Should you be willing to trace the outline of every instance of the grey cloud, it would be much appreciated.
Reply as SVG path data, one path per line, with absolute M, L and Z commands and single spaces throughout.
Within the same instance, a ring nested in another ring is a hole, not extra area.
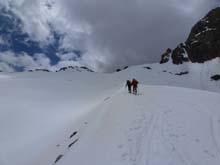
M 41 54 L 37 54 L 33 57 L 30 56 L 25 53 L 19 55 L 9 51 L 2 53 L 0 53 L 0 70 L 8 72 L 16 71 L 12 68 L 17 67 L 24 67 L 24 70 L 34 69 L 41 68 L 45 69 L 49 69 L 51 68 L 50 61 L 45 55 Z
M 53 25 L 56 30 L 66 35 L 61 44 L 63 48 L 74 47 L 83 49 L 85 53 L 78 63 L 89 66 L 93 69 L 105 71 L 110 71 L 118 67 L 122 67 L 126 65 L 130 65 L 155 62 L 158 62 L 161 54 L 168 47 L 174 48 L 179 42 L 183 42 L 186 38 L 192 26 L 211 9 L 219 5 L 219 1 L 215 0 L 56 0 L 41 0 L 37 1 L 29 0 L 0 0 L 8 6 L 7 2 L 13 2 L 16 7 L 16 11 L 23 19 L 26 25 L 24 29 L 29 33 L 36 34 L 42 38 L 47 38 L 49 34 L 48 26 L 48 22 Z M 42 4 L 49 3 L 55 4 L 52 9 L 46 10 Z M 71 59 L 65 56 L 60 63 L 64 65 L 72 63 L 64 60 Z M 30 18 L 35 18 L 34 21 Z
M 192 26 L 212 8 L 216 6 L 216 1 L 210 2 L 210 0 L 187 0 L 183 1 L 177 0 L 150 0 L 146 1 L 142 0 L 83 0 L 77 0 L 73 1 L 69 0 L 65 0 L 65 6 L 72 15 L 72 18 L 79 21 L 86 22 L 90 25 L 92 30 L 88 40 L 93 45 L 88 51 L 92 53 L 88 56 L 98 56 L 95 58 L 105 58 L 101 62 L 97 60 L 96 67 L 100 68 L 111 69 L 125 65 L 137 64 L 151 62 L 158 62 L 161 53 L 168 47 L 175 47 L 179 42 L 183 42 L 186 38 Z M 91 49 L 95 49 L 100 52 L 98 54 L 93 54 Z

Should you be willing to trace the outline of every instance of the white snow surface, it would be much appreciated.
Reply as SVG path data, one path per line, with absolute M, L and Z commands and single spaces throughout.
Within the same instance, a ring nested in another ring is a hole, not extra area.
M 84 72 L 73 72 L 69 71 L 54 73 L 40 72 L 26 73 L 0 73 L 0 79 L 0 147 L 0 165 L 70 165 L 74 164 L 81 165 L 208 165 L 219 165 L 220 159 L 220 82 L 210 80 L 211 75 L 218 74 L 220 69 L 219 58 L 204 64 L 196 64 L 186 63 L 182 65 L 160 64 L 151 64 L 131 67 L 124 71 L 108 74 Z M 125 80 L 134 78 L 138 79 L 140 83 L 137 95 L 129 94 L 125 87 Z M 188 72 L 188 74 L 176 75 L 182 72 Z

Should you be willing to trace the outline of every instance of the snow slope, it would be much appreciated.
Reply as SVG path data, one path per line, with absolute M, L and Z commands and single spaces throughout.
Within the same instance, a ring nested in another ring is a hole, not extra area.
M 121 72 L 110 74 L 84 72 L 73 72 L 69 71 L 56 73 L 50 73 L 44 72 L 0 74 L 0 147 L 0 165 L 53 165 L 56 159 L 58 164 L 66 165 L 75 163 L 82 165 L 91 164 L 95 165 L 112 164 L 140 165 L 174 164 L 218 164 L 220 156 L 220 114 L 219 110 L 220 104 L 220 83 L 211 81 L 209 76 L 219 71 L 218 59 L 210 63 L 193 65 L 185 64 L 180 66 L 152 64 L 132 67 Z M 133 78 L 137 78 L 141 83 L 138 96 L 128 94 L 124 86 L 125 80 Z M 175 74 L 187 71 L 189 73 L 180 76 Z
M 220 163 L 220 114 L 219 110 L 220 100 L 219 94 L 204 92 L 200 91 L 160 86 L 142 86 L 142 91 L 138 96 L 130 95 L 122 89 L 99 105 L 94 111 L 93 118 L 82 132 L 80 130 L 80 135 L 75 137 L 78 141 L 74 146 L 69 149 L 65 150 L 63 159 L 60 160 L 60 165 L 70 165 L 76 163 L 82 165 L 94 164 L 99 165 L 103 164 L 108 165 L 148 165 L 146 164 L 156 165 L 160 164 L 167 165 L 172 165 L 192 164 L 205 165 L 209 164 L 216 165 Z M 169 103 L 172 99 L 173 104 Z

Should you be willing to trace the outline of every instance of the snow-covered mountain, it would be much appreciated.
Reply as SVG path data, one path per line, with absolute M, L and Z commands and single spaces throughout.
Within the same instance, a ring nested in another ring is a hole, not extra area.
M 69 66 L 67 67 L 63 67 L 59 69 L 54 71 L 53 69 L 53 71 L 46 69 L 42 69 L 28 70 L 28 72 L 40 72 L 38 71 L 45 72 L 57 72 L 66 71 L 81 72 L 85 72 L 83 71 L 88 72 L 94 72 L 94 71 L 84 66 Z
M 219 58 L 202 64 L 185 63 L 181 65 L 174 65 L 170 62 L 163 64 L 153 64 L 130 67 L 120 72 L 109 74 L 90 72 L 74 72 L 70 70 L 59 72 L 36 72 L 10 73 L 0 73 L 0 124 L 0 165 L 50 165 L 54 164 L 65 165 L 79 164 L 84 165 L 90 164 L 95 165 L 161 165 L 180 165 L 184 164 L 203 165 L 211 164 L 218 165 L 220 160 L 220 81 L 211 81 L 210 76 L 219 72 Z M 125 87 L 125 80 L 133 78 L 139 79 L 140 84 L 137 95 L 129 94 Z
M 220 79 L 219 36 L 219 7 L 211 12 L 194 27 L 187 42 L 181 44 L 174 50 L 169 49 L 163 54 L 161 63 L 140 65 L 119 69 L 114 73 L 97 73 L 85 67 L 69 66 L 52 72 L 46 69 L 29 70 L 29 72 L 13 73 L 0 73 L 0 147 L 0 165 L 70 165 L 74 164 L 83 165 L 184 165 L 188 164 L 195 165 L 218 165 L 220 161 Z M 10 13 L 3 10 L 0 14 L 0 19 L 7 24 L 0 24 L 0 35 L 4 37 L 0 40 L 0 51 L 8 51 L 34 53 L 44 51 L 50 54 L 51 48 L 39 47 L 38 43 L 30 40 L 29 36 L 20 30 L 21 22 Z M 140 82 L 137 95 L 129 94 L 125 86 L 126 80 L 135 78 Z M 51 52 L 56 53 L 56 49 Z M 197 56 L 199 51 L 201 56 Z

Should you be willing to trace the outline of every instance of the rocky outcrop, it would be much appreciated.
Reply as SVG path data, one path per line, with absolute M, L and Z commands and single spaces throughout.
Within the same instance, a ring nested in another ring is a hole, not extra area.
M 49 72 L 51 71 L 47 69 L 35 69 L 35 71 L 36 71 Z
M 190 61 L 195 62 L 202 63 L 205 61 L 210 60 L 217 57 L 220 57 L 220 7 L 219 7 L 215 9 L 214 9 L 210 12 L 200 21 L 193 27 L 189 36 L 186 42 L 187 47 L 186 47 Z
M 54 72 L 68 71 L 66 70 L 70 71 L 83 72 L 81 71 L 93 72 L 94 72 L 94 71 L 86 67 L 82 66 L 81 67 L 75 66 L 67 66 L 69 67 L 64 67 L 57 70 Z M 28 70 L 28 72 L 41 72 L 39 71 L 44 72 L 53 72 L 47 69 L 35 69 L 33 70 Z
M 55 165 L 63 156 L 64 155 L 60 155 L 58 156 L 57 156 L 56 160 L 54 162 Z
M 120 71 L 128 69 L 129 66 L 125 66 L 125 67 L 121 69 L 119 68 L 114 71 L 118 72 L 122 72 Z
M 218 81 L 220 80 L 220 75 L 215 75 L 211 77 L 211 80 Z
M 176 75 L 180 76 L 185 75 L 190 73 L 187 71 L 183 72 L 177 73 L 174 75 Z
M 143 68 L 148 70 L 152 70 L 152 68 L 148 66 L 147 67 L 143 67 Z
M 177 64 L 182 64 L 184 62 L 188 62 L 189 60 L 186 49 L 186 45 L 182 43 L 178 46 L 178 47 L 173 50 L 171 57 L 173 61 L 173 63 L 179 65 Z
M 52 72 L 50 70 L 46 69 L 36 69 L 34 70 L 28 70 L 28 72 L 40 72 L 38 71 L 47 72 Z
M 69 70 L 81 72 L 84 71 L 90 72 L 94 72 L 94 71 L 86 67 L 82 66 L 83 67 L 73 66 L 67 66 L 69 67 L 65 67 L 61 68 L 55 72 L 59 72 Z
M 172 51 L 169 47 L 164 54 L 163 53 L 161 57 L 160 64 L 162 64 L 168 62 L 171 56 Z
M 185 43 L 182 43 L 177 46 L 174 50 L 170 52 L 171 49 L 169 49 L 162 55 L 160 63 L 165 63 L 169 61 L 170 57 L 171 57 L 173 63 L 176 64 L 181 64 L 184 62 L 190 61 L 194 63 L 196 62 L 198 63 L 202 63 L 220 56 L 220 7 L 218 7 L 209 12 L 208 14 L 193 27 Z

